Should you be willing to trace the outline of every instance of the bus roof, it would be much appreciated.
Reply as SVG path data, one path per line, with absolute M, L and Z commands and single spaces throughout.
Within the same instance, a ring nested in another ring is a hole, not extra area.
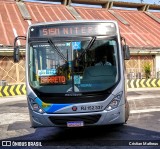
M 51 25 L 56 24 L 54 25 L 59 24 L 67 24 L 82 23 L 92 23 L 90 22 L 97 23 L 113 23 L 117 25 L 117 21 L 113 20 L 62 20 L 64 21 L 59 21 L 49 22 L 45 22 L 35 23 L 30 25 L 29 28 L 32 26 L 48 25 L 50 25 L 53 24 Z

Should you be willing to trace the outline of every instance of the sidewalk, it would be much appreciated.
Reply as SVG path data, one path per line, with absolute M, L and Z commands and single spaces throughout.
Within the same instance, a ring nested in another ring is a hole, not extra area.
M 26 95 L 18 95 L 14 96 L 8 96 L 0 97 L 0 104 L 2 104 L 8 102 L 12 102 L 17 101 L 26 100 L 27 102 L 27 98 Z
M 156 88 L 152 87 L 148 88 L 150 87 L 146 88 L 148 87 L 144 88 L 127 88 L 127 92 L 138 91 L 152 91 L 153 90 L 154 91 L 159 90 L 160 92 L 160 87 L 154 87 Z
M 160 86 L 158 89 L 158 87 L 156 88 L 133 88 L 127 89 L 127 94 L 128 100 L 134 100 L 139 99 L 137 100 L 146 99 L 151 99 L 151 98 L 153 99 L 158 98 L 156 99 L 160 99 Z

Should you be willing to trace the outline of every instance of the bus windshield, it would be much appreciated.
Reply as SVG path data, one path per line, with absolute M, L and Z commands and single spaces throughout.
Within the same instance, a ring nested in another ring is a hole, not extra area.
M 77 92 L 81 93 L 86 92 L 91 92 L 104 91 L 110 88 L 116 84 L 118 80 L 119 76 L 118 71 L 119 71 L 118 62 L 118 48 L 117 39 L 115 36 L 111 37 L 97 36 L 98 37 L 68 38 L 47 38 L 40 40 L 36 41 L 32 40 L 29 43 L 29 78 L 30 84 L 32 88 L 44 93 L 59 93 L 64 94 L 72 92 Z

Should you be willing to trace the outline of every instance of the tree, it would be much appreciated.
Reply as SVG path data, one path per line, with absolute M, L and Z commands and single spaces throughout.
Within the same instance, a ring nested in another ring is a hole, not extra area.
M 150 78 L 151 74 L 151 65 L 149 63 L 145 63 L 144 66 L 144 70 L 146 78 L 146 79 Z

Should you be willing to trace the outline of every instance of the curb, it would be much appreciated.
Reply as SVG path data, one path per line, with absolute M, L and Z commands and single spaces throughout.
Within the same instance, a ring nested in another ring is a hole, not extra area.
M 145 87 L 147 88 L 127 88 L 127 92 L 140 91 L 154 91 L 159 90 L 160 92 L 160 87 L 147 87 L 149 88 Z
M 132 80 L 127 80 L 127 88 L 144 88 L 148 87 L 151 88 L 160 87 L 160 79 L 130 79 Z

